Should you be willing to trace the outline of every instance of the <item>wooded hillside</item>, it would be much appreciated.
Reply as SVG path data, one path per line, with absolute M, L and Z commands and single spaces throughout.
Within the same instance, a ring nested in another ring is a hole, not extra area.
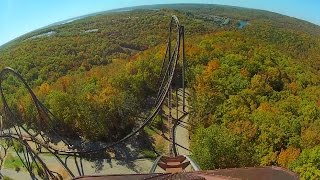
M 165 45 L 170 17 L 175 14 L 186 29 L 187 85 L 191 93 L 189 103 L 192 107 L 190 120 L 192 125 L 191 146 L 194 158 L 203 169 L 208 169 L 232 167 L 274 165 L 288 168 L 301 174 L 301 178 L 320 178 L 319 164 L 320 160 L 320 83 L 320 27 L 304 21 L 265 11 L 214 5 L 189 5 L 166 5 L 142 7 L 120 12 L 105 12 L 31 32 L 0 48 L 0 67 L 10 66 L 18 70 L 30 83 L 39 97 L 59 118 L 58 129 L 66 136 L 79 135 L 91 140 L 111 141 L 124 136 L 139 122 L 139 117 L 148 110 L 158 87 L 160 65 L 165 52 Z M 8 78 L 5 82 L 6 90 L 10 104 L 21 117 L 31 126 L 32 122 L 36 122 L 35 109 L 22 86 L 13 78 Z

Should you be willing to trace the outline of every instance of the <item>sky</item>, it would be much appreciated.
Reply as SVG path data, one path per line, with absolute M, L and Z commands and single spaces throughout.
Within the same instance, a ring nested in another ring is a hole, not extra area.
M 125 7 L 144 5 L 159 4 L 186 3 L 194 3 L 217 4 L 237 6 L 250 8 L 261 9 L 271 11 L 309 21 L 320 26 L 320 0 L 0 0 L 0 45 L 2 45 L 17 37 L 34 30 L 51 24 L 57 22 L 79 16 L 97 12 Z

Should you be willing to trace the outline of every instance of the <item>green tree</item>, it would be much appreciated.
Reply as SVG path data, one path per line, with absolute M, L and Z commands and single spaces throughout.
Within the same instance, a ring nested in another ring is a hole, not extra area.
M 191 143 L 191 149 L 193 153 L 193 156 L 202 169 L 210 169 L 232 167 L 238 167 L 242 166 L 251 165 L 254 163 L 254 157 L 252 157 L 252 151 L 247 143 L 243 141 L 241 137 L 234 134 L 224 127 L 215 125 L 205 128 L 201 127 L 197 129 L 196 133 L 193 135 Z

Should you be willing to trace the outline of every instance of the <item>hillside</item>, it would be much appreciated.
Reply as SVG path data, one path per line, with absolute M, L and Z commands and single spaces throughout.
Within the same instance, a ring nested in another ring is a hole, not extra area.
M 165 49 L 168 22 L 172 15 L 177 15 L 186 32 L 186 49 L 188 66 L 187 77 L 187 84 L 191 94 L 189 101 L 191 108 L 189 123 L 193 124 L 191 131 L 191 147 L 194 157 L 203 169 L 267 165 L 275 165 L 289 168 L 301 174 L 302 178 L 318 177 L 320 138 L 320 27 L 311 23 L 278 14 L 265 11 L 217 5 L 180 4 L 178 5 L 160 5 L 137 7 L 98 13 L 55 24 L 27 34 L 0 48 L 0 67 L 10 66 L 18 70 L 30 83 L 39 97 L 61 120 L 57 128 L 66 136 L 78 135 L 91 140 L 111 141 L 127 134 L 133 125 L 138 123 L 140 115 L 146 113 L 158 86 L 160 68 Z M 36 111 L 19 83 L 9 77 L 5 84 L 10 104 L 27 123 L 37 122 Z

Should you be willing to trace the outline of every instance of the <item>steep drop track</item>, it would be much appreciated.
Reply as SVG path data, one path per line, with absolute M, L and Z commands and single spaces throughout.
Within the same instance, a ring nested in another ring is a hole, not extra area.
M 23 148 L 17 149 L 13 146 L 23 164 L 26 168 L 33 179 L 39 178 L 39 169 L 42 170 L 40 177 L 46 179 L 54 179 L 59 178 L 59 174 L 50 170 L 46 165 L 39 155 L 41 152 L 41 148 L 43 148 L 49 153 L 53 154 L 58 160 L 64 169 L 69 173 L 70 177 L 74 178 L 75 174 L 67 167 L 67 161 L 70 156 L 74 157 L 79 176 L 85 176 L 81 161 L 81 158 L 84 156 L 105 151 L 109 148 L 124 142 L 134 136 L 155 118 L 168 96 L 170 102 L 173 81 L 176 79 L 178 61 L 182 58 L 182 73 L 183 105 L 183 111 L 185 104 L 185 84 L 184 77 L 185 71 L 184 42 L 184 27 L 180 25 L 178 18 L 176 16 L 172 16 L 169 27 L 169 32 L 167 46 L 161 69 L 160 76 L 162 78 L 153 109 L 150 115 L 129 134 L 115 142 L 109 144 L 105 144 L 97 148 L 95 146 L 83 148 L 83 142 L 77 145 L 73 144 L 69 139 L 62 137 L 56 127 L 55 122 L 59 121 L 57 117 L 39 100 L 26 81 L 18 72 L 13 69 L 8 67 L 3 69 L 0 74 L 0 91 L 4 109 L 4 114 L 5 116 L 4 123 L 1 122 L 0 138 L 12 144 L 12 142 L 18 143 L 23 146 Z M 12 75 L 19 79 L 27 90 L 31 97 L 41 121 L 40 123 L 34 123 L 35 129 L 30 130 L 23 126 L 24 122 L 21 118 L 17 116 L 9 106 L 5 94 L 3 83 L 7 78 L 8 75 Z M 55 147 L 53 141 L 50 137 L 54 137 L 57 143 L 57 139 L 65 144 L 67 148 L 61 149 Z M 40 149 L 31 148 L 29 141 L 33 143 Z M 38 168 L 38 175 L 35 174 L 34 167 Z M 67 155 L 64 161 L 60 155 Z M 173 142 L 173 151 L 175 151 L 175 145 Z M 5 128 L 1 125 L 6 124 Z M 174 37 L 175 33 L 176 30 L 176 37 Z

